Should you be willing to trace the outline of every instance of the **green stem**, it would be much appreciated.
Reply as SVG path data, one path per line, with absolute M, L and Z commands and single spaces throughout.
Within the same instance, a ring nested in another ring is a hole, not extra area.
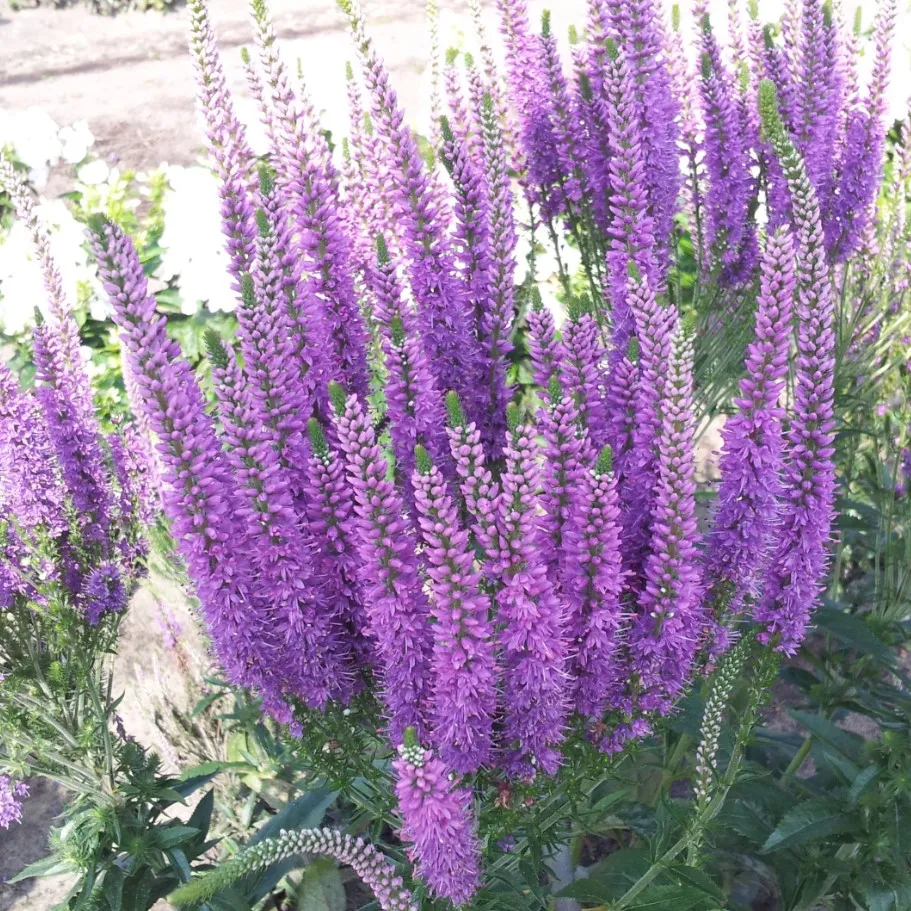
M 801 769 L 812 748 L 813 740 L 812 735 L 807 735 L 800 747 L 783 773 L 779 782 L 782 787 Z

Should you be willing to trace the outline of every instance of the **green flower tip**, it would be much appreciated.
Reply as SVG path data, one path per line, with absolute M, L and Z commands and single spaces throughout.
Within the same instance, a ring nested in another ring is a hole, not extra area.
M 542 37 L 547 38 L 551 36 L 551 11 L 547 9 L 542 10 L 541 23 L 541 31 Z
M 308 420 L 307 429 L 313 451 L 318 457 L 323 458 L 329 454 L 328 446 L 322 426 L 314 416 Z
M 351 61 L 345 61 L 345 70 L 346 80 L 350 82 L 354 80 L 354 72 L 353 67 Z
M 377 234 L 375 238 L 378 264 L 382 266 L 388 264 L 390 261 L 390 256 L 384 236 L 381 234 Z
M 828 0 L 823 5 L 823 20 L 825 28 L 830 29 L 833 24 L 833 11 L 831 2 Z
M 629 278 L 634 281 L 638 282 L 642 280 L 642 275 L 637 265 L 633 260 L 629 260 L 627 264 L 627 273 Z
M 672 27 L 673 31 L 679 33 L 681 29 L 681 12 L 679 3 L 674 3 L 672 6 Z
M 461 404 L 458 394 L 454 390 L 450 390 L 445 396 L 445 400 L 449 424 L 454 430 L 463 427 L 467 424 L 467 419 Z
M 562 386 L 557 375 L 552 375 L 549 380 L 547 390 L 548 397 L 551 403 L 555 403 L 561 399 L 563 394 Z
M 271 228 L 267 214 L 263 209 L 259 208 L 255 211 L 255 219 L 260 237 L 266 237 L 270 234 Z
M 779 135 L 783 129 L 778 106 L 777 92 L 774 83 L 768 79 L 764 79 L 759 83 L 758 94 L 758 106 L 764 131 L 771 137 Z
M 241 277 L 241 294 L 242 304 L 245 308 L 250 309 L 254 308 L 256 304 L 255 288 L 252 276 L 249 272 L 245 272 Z
M 862 15 L 863 11 L 861 6 L 857 6 L 855 10 L 853 29 L 855 36 L 860 37 L 862 30 Z
M 403 744 L 407 749 L 412 750 L 420 748 L 420 744 L 416 734 L 416 729 L 410 726 L 405 729 L 403 736 Z
M 465 64 L 467 68 L 472 68 L 474 65 L 474 57 L 470 52 L 466 51 L 464 54 L 464 58 Z
M 521 425 L 521 413 L 518 405 L 514 401 L 507 404 L 507 422 L 508 428 L 511 432 L 515 432 L 517 428 Z
M 757 21 L 759 17 L 759 7 L 758 0 L 749 0 L 748 5 L 748 14 L 751 21 Z
M 397 314 L 390 319 L 390 333 L 394 344 L 398 347 L 402 347 L 406 340 L 404 327 L 401 315 Z
M 707 12 L 703 14 L 701 21 L 701 26 L 703 33 L 708 34 L 712 34 L 712 28 L 709 14 Z
M 568 39 L 571 46 L 576 46 L 579 42 L 579 34 L 577 29 L 574 24 L 570 24 L 568 31 Z
M 608 55 L 611 60 L 616 61 L 619 56 L 619 49 L 616 42 L 613 38 L 607 38 L 605 44 L 606 50 Z
M 346 395 L 344 388 L 338 383 L 334 381 L 330 381 L 328 388 L 330 402 L 333 408 L 339 415 L 343 414 L 345 409 Z
M 706 53 L 702 53 L 700 63 L 700 69 L 703 80 L 707 80 L 711 78 L 713 70 L 712 61 L 710 55 Z
M 589 76 L 583 72 L 579 72 L 578 77 L 580 89 L 582 96 L 585 101 L 591 101 L 594 97 Z
M 261 162 L 257 168 L 258 179 L 261 195 L 266 196 L 272 193 L 275 185 L 274 176 L 270 167 L 265 162 Z
M 680 324 L 680 331 L 684 340 L 689 340 L 695 337 L 697 325 L 697 313 L 693 310 L 683 315 Z
M 445 142 L 450 143 L 454 141 L 454 136 L 448 116 L 442 115 L 439 119 L 442 137 Z
M 206 329 L 205 338 L 205 343 L 209 359 L 214 367 L 223 369 L 227 367 L 228 363 L 228 356 L 226 344 L 214 329 Z
M 494 116 L 494 108 L 492 96 L 489 92 L 485 92 L 482 101 L 482 113 L 489 118 Z
M 248 48 L 244 46 L 240 50 L 240 54 L 243 65 L 250 65 L 251 60 L 250 55 Z
M 45 322 L 44 316 L 42 312 L 39 307 L 35 306 L 33 312 L 35 325 L 39 327 L 43 326 Z
M 536 284 L 531 289 L 531 309 L 535 312 L 540 312 L 543 308 L 543 302 L 540 290 Z
M 601 450 L 596 460 L 595 471 L 596 475 L 609 475 L 612 471 L 613 454 L 611 445 L 605 445 Z
M 338 6 L 341 12 L 346 16 L 350 18 L 354 17 L 354 5 L 352 0 L 336 0 Z
M 457 47 L 449 47 L 445 53 L 446 66 L 453 66 L 457 60 L 460 52 Z
M 114 224 L 104 213 L 93 213 L 88 216 L 86 221 L 88 227 L 91 232 L 99 237 L 103 236 L 107 227 Z
M 638 364 L 640 353 L 639 340 L 635 337 L 630 339 L 627 348 L 627 359 L 633 364 Z
M 342 155 L 346 162 L 351 162 L 351 153 L 349 140 L 347 136 L 342 137 Z
M 424 446 L 419 443 L 415 448 L 415 462 L 418 473 L 422 475 L 429 475 L 433 467 L 432 459 Z

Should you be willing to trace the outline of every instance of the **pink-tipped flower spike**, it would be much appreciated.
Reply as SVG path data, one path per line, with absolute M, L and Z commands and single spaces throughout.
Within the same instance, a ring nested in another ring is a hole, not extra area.
M 629 635 L 630 668 L 635 681 L 636 703 L 640 711 L 668 713 L 689 681 L 700 645 L 705 624 L 701 602 L 701 585 L 697 546 L 698 536 L 695 502 L 694 425 L 692 401 L 692 344 L 683 330 L 677 329 L 663 397 L 657 484 L 651 528 L 651 542 L 644 568 L 644 585 Z
M 358 398 L 352 395 L 346 398 L 341 388 L 334 384 L 330 387 L 340 448 L 345 453 L 347 477 L 355 495 L 355 532 L 370 635 L 376 642 L 377 658 L 381 665 L 382 697 L 389 717 L 389 737 L 392 742 L 400 741 L 406 727 L 413 727 L 422 732 L 427 730 L 426 718 L 430 702 L 432 635 L 429 620 L 429 606 L 419 577 L 414 538 L 404 518 L 405 506 L 394 484 L 388 479 L 389 467 L 378 446 L 373 428 Z
M 481 591 L 481 575 L 474 567 L 475 555 L 442 475 L 424 448 L 418 446 L 413 484 L 419 523 L 425 547 L 424 558 L 435 617 L 433 662 L 434 692 L 432 713 L 433 739 L 444 762 L 460 774 L 474 772 L 490 761 L 493 742 L 493 728 L 497 699 L 497 679 L 492 626 L 489 619 L 491 599 Z
M 818 200 L 802 160 L 787 135 L 778 112 L 774 85 L 765 80 L 760 87 L 759 103 L 764 128 L 780 162 L 791 193 L 795 225 L 796 257 L 797 352 L 793 412 L 786 439 L 785 500 L 780 520 L 777 548 L 754 617 L 764 628 L 759 638 L 785 654 L 793 654 L 804 637 L 810 616 L 821 595 L 828 564 L 828 549 L 834 518 L 835 475 L 834 456 L 834 374 L 835 368 L 834 301 L 825 251 Z
M 708 575 L 715 584 L 728 582 L 733 588 L 727 609 L 736 615 L 743 609 L 745 599 L 756 599 L 777 539 L 784 461 L 783 421 L 785 416 L 780 400 L 786 379 L 793 335 L 795 250 L 788 228 L 780 227 L 767 241 L 761 259 L 761 284 L 757 301 L 755 337 L 746 350 L 745 375 L 740 384 L 740 397 L 736 400 L 737 412 L 728 419 L 723 430 L 724 445 L 720 461 L 721 481 L 707 559 Z
M 633 431 L 636 424 L 637 410 L 636 403 L 639 381 L 639 344 L 637 338 L 631 338 L 628 344 L 626 352 L 615 362 L 609 371 L 606 382 L 605 401 L 607 428 L 607 438 L 614 454 L 613 462 L 615 475 L 622 479 L 626 474 L 626 467 L 633 444 Z
M 288 197 L 298 233 L 299 250 L 303 257 L 308 290 L 322 302 L 327 365 L 331 375 L 339 376 L 355 394 L 366 395 L 369 383 L 366 354 L 367 334 L 358 305 L 354 282 L 354 254 L 339 212 L 339 179 L 318 120 L 302 86 L 295 89 L 277 50 L 274 32 L 264 0 L 254 0 L 252 10 L 261 65 L 270 89 L 279 136 L 275 156 L 279 183 Z
M 255 157 L 248 144 L 244 128 L 236 115 L 211 23 L 206 0 L 193 0 L 190 4 L 190 45 L 196 75 L 198 104 L 208 141 L 209 149 L 219 180 L 222 222 L 235 290 L 239 293 L 241 276 L 250 269 L 254 253 L 256 230 L 253 218 L 253 194 L 255 186 Z
M 551 378 L 555 376 L 559 378 L 563 355 L 562 345 L 557 338 L 553 315 L 549 309 L 545 308 L 537 296 L 532 308 L 525 317 L 528 331 L 528 343 L 534 381 L 536 385 L 546 390 L 550 383 Z
M 592 470 L 587 472 L 573 525 L 566 597 L 572 608 L 568 630 L 572 659 L 576 709 L 597 725 L 622 687 L 622 667 L 617 655 L 621 646 L 620 631 L 624 621 L 622 602 L 623 578 L 620 544 L 619 502 L 616 481 L 612 471 L 611 447 L 606 446 L 600 453 Z
M 604 348 L 601 330 L 593 314 L 584 308 L 573 306 L 570 310 L 569 319 L 563 327 L 562 340 L 564 350 L 561 371 L 568 392 L 573 396 L 580 413 L 580 420 L 590 439 L 593 447 L 599 448 L 606 444 L 610 435 L 605 397 L 607 354 Z
M 279 713 L 283 699 L 268 669 L 275 657 L 268 634 L 269 614 L 253 596 L 243 521 L 239 520 L 240 497 L 190 365 L 181 356 L 179 346 L 167 336 L 165 317 L 158 314 L 134 246 L 120 229 L 109 223 L 95 222 L 90 238 L 102 281 L 111 302 L 137 390 L 139 403 L 158 440 L 165 510 L 171 522 L 172 531 L 200 601 L 202 613 L 217 656 L 231 682 L 260 691 L 271 711 Z
M 401 835 L 418 875 L 436 897 L 448 899 L 458 907 L 470 902 L 480 885 L 481 846 L 478 840 L 471 804 L 471 791 L 453 781 L 445 764 L 430 751 L 421 748 L 413 729 L 406 729 L 397 760 L 392 761 L 396 777 L 395 791 L 402 823 Z
M 517 406 L 510 404 L 508 412 L 510 427 L 504 454 L 506 462 L 499 505 L 499 525 L 506 549 L 502 588 L 498 596 L 501 656 L 504 673 L 504 713 L 503 738 L 506 772 L 515 777 L 533 777 L 536 773 L 555 774 L 561 760 L 558 748 L 564 738 L 568 703 L 568 686 L 564 607 L 553 590 L 538 528 L 538 494 L 541 479 L 537 456 L 538 446 L 534 427 L 520 423 Z

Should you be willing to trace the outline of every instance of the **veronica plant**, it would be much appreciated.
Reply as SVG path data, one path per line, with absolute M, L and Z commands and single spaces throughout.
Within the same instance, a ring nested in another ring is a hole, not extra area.
M 731 787 L 778 657 L 797 651 L 825 586 L 835 507 L 836 296 L 833 283 L 873 218 L 875 183 L 859 177 L 881 168 L 886 59 L 866 95 L 850 83 L 847 44 L 840 79 L 822 100 L 812 79 L 834 80 L 819 58 L 839 40 L 836 26 L 820 12 L 825 41 L 818 42 L 814 0 L 783 46 L 754 47 L 735 73 L 703 13 L 697 24 L 702 76 L 697 97 L 678 98 L 683 75 L 669 66 L 675 43 L 652 0 L 591 0 L 588 44 L 577 47 L 567 76 L 547 17 L 538 37 L 520 0 L 498 2 L 507 52 L 505 91 L 482 34 L 483 67 L 445 73 L 450 111 L 437 127 L 433 162 L 424 160 L 355 0 L 341 0 L 360 70 L 348 73 L 353 130 L 339 171 L 303 81 L 290 79 L 263 0 L 251 6 L 258 54 L 243 58 L 272 145 L 264 163 L 255 164 L 233 107 L 204 0 L 192 0 L 192 44 L 204 121 L 220 179 L 227 250 L 240 303 L 237 341 L 210 340 L 214 409 L 159 313 L 132 243 L 115 225 L 96 219 L 90 238 L 117 323 L 141 415 L 157 438 L 166 509 L 217 658 L 232 684 L 253 690 L 268 713 L 311 750 L 325 730 L 323 768 L 350 763 L 363 777 L 338 776 L 346 797 L 390 824 L 407 853 L 419 891 L 457 903 L 497 901 L 499 877 L 555 856 L 546 814 L 565 815 L 629 755 L 664 733 L 686 693 L 722 659 L 702 730 L 694 820 L 612 907 L 630 907 L 683 852 L 695 866 L 707 828 Z M 584 255 L 585 296 L 564 275 L 569 317 L 515 293 L 517 225 L 512 165 L 532 215 L 559 242 L 564 232 Z M 696 483 L 698 426 L 706 416 L 706 351 L 728 322 L 747 322 L 738 393 L 719 383 L 715 397 L 727 411 L 718 502 L 700 522 Z M 327 853 L 370 871 L 384 907 L 405 907 L 412 900 L 366 848 L 335 833 L 313 832 L 280 840 L 237 861 L 237 876 L 292 851 Z M 723 774 L 718 771 L 719 725 L 734 680 L 745 667 L 754 676 Z M 711 293 L 683 295 L 686 242 L 700 256 L 690 277 Z M 887 3 L 877 20 L 877 41 L 886 58 L 893 12 Z M 182 894 L 190 901 L 228 884 L 228 875 Z M 525 351 L 533 383 L 509 384 Z M 736 305 L 754 294 L 755 319 Z

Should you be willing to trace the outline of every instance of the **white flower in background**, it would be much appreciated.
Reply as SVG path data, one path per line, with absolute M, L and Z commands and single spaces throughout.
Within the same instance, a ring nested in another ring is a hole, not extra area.
M 195 313 L 200 302 L 206 303 L 210 311 L 234 310 L 235 298 L 228 269 L 229 260 L 223 244 L 217 178 L 206 168 L 197 166 L 188 168 L 173 166 L 167 172 L 170 189 L 166 192 L 163 202 L 165 225 L 160 244 L 165 249 L 155 277 L 167 282 L 176 280 L 183 302 L 182 311 L 187 314 Z
M 46 313 L 47 303 L 40 267 L 35 257 L 31 238 L 22 222 L 15 220 L 8 234 L 0 238 L 0 327 L 9 334 L 20 333 L 33 324 L 35 306 Z M 95 269 L 84 248 L 84 227 L 76 221 L 63 200 L 42 200 L 36 207 L 36 213 L 48 231 L 51 251 L 61 275 L 65 293 L 72 307 L 78 303 L 80 285 L 100 290 Z M 93 305 L 93 317 L 101 319 L 107 318 L 110 314 Z M 106 299 L 106 295 L 93 293 L 91 298 Z
M 95 159 L 80 167 L 77 172 L 77 177 L 80 182 L 85 185 L 91 187 L 103 184 L 107 181 L 111 171 L 108 165 L 101 159 Z
M 255 155 L 260 156 L 266 155 L 270 150 L 270 142 L 261 118 L 259 107 L 252 97 L 239 96 L 234 99 L 235 108 L 238 118 L 244 126 L 247 141 Z
M 94 137 L 90 130 L 86 121 L 81 120 L 70 126 L 63 127 L 59 132 L 58 136 L 61 147 L 61 159 L 71 164 L 78 164 L 84 160 L 88 154 L 89 150 L 94 143 Z
M 37 107 L 31 107 L 21 111 L 0 110 L 0 146 L 11 146 L 19 160 L 29 168 L 29 180 L 32 185 L 40 189 L 46 184 L 50 168 L 56 165 L 60 160 L 62 148 L 58 133 L 58 126 L 48 113 Z

